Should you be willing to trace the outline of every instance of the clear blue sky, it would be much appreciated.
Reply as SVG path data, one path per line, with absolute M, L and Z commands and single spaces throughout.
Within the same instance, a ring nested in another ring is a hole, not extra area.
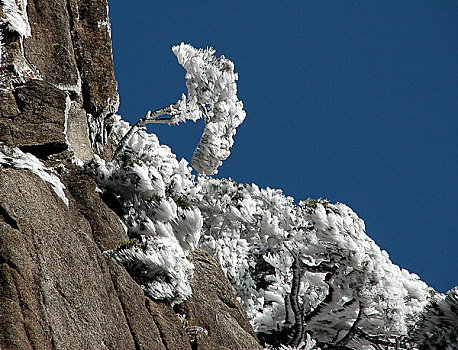
M 348 204 L 365 220 L 367 232 L 389 254 L 394 262 L 418 275 L 431 286 L 443 293 L 458 283 L 458 2 L 454 1 L 176 1 L 141 1 L 109 0 L 115 68 L 121 99 L 120 114 L 131 123 L 144 116 L 148 109 L 156 109 L 174 102 L 185 92 L 184 71 L 171 51 L 170 47 L 183 41 L 198 47 L 213 46 L 217 51 L 234 61 L 239 77 L 239 97 L 244 103 L 248 118 L 238 129 L 231 156 L 220 169 L 219 177 L 230 177 L 237 181 L 278 188 L 297 200 L 321 197 Z M 178 155 L 189 160 L 203 130 L 203 123 L 177 126 L 154 126 L 154 133 Z

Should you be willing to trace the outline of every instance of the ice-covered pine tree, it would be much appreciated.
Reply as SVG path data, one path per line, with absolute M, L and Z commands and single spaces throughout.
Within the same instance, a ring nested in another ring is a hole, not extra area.
M 150 297 L 175 304 L 189 298 L 192 292 L 189 282 L 195 266 L 187 259 L 189 253 L 196 248 L 204 249 L 216 258 L 232 284 L 237 297 L 265 349 L 303 350 L 322 349 L 429 349 L 431 344 L 447 345 L 456 340 L 456 289 L 445 297 L 438 294 L 415 275 L 393 264 L 388 257 L 366 233 L 364 223 L 349 207 L 340 203 L 332 204 L 325 200 L 305 200 L 296 205 L 293 198 L 287 197 L 279 190 L 238 183 L 231 180 L 192 175 L 185 159 L 178 161 L 169 147 L 160 144 L 156 136 L 137 126 L 132 129 L 116 115 L 112 130 L 112 137 L 123 142 L 112 162 L 106 162 L 96 156 L 87 168 L 111 203 L 115 203 L 130 239 L 106 254 L 124 266 Z M 205 96 L 205 101 L 221 101 L 218 96 L 206 96 L 206 91 L 192 92 L 199 87 L 188 74 L 189 96 L 165 109 L 170 116 L 163 121 L 157 118 L 164 110 L 149 114 L 149 120 L 160 122 L 178 122 L 192 115 L 192 111 L 216 118 L 217 102 L 212 106 L 203 105 L 195 96 Z M 204 57 L 206 50 L 198 50 L 183 44 L 173 49 L 186 66 L 193 67 L 190 61 L 196 52 Z
M 223 56 L 216 57 L 214 48 L 197 49 L 188 44 L 182 43 L 172 48 L 173 53 L 177 56 L 179 63 L 186 69 L 186 84 L 188 91 L 188 95 L 182 94 L 182 99 L 175 103 L 154 111 L 150 111 L 134 125 L 120 142 L 115 153 L 115 157 L 122 152 L 132 135 L 139 129 L 150 123 L 173 124 L 184 122 L 189 119 L 195 121 L 203 117 L 205 121 L 205 129 L 192 158 L 192 165 L 196 171 L 203 174 L 212 175 L 217 173 L 217 169 L 230 154 L 230 149 L 234 143 L 233 137 L 236 133 L 236 128 L 244 121 L 246 114 L 244 110 L 242 101 L 238 101 L 236 80 L 238 79 L 238 74 L 234 72 L 234 63 Z

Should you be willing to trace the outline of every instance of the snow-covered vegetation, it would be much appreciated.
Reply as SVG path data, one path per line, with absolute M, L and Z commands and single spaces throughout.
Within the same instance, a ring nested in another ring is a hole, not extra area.
M 215 179 L 205 176 L 194 177 L 185 160 L 178 161 L 169 148 L 160 144 L 156 136 L 141 130 L 133 135 L 126 147 L 112 162 L 106 163 L 97 156 L 89 166 L 100 187 L 119 201 L 124 214 L 123 219 L 132 240 L 107 254 L 123 264 L 151 297 L 178 302 L 190 296 L 189 279 L 192 275 L 193 265 L 185 258 L 190 251 L 198 247 L 207 250 L 217 259 L 233 285 L 239 300 L 252 322 L 255 329 L 267 343 L 277 338 L 287 342 L 296 335 L 297 344 L 306 339 L 306 331 L 312 331 L 315 339 L 322 342 L 332 341 L 357 347 L 373 342 L 404 337 L 427 303 L 433 291 L 417 277 L 391 263 L 386 252 L 382 251 L 365 233 L 363 221 L 349 208 L 343 204 L 331 204 L 324 200 L 306 200 L 297 206 L 290 197 L 284 196 L 280 190 L 262 189 L 255 185 L 240 184 L 226 179 Z M 127 124 L 119 119 L 114 130 L 120 135 L 128 130 Z
M 188 91 L 188 95 L 183 94 L 181 100 L 173 104 L 153 112 L 149 111 L 145 117 L 141 119 L 131 129 L 120 143 L 117 153 L 121 152 L 131 135 L 147 123 L 159 123 L 176 124 L 190 119 L 194 121 L 204 117 L 205 127 L 203 134 L 192 158 L 192 164 L 195 170 L 203 174 L 213 175 L 217 173 L 217 169 L 230 154 L 230 149 L 234 143 L 233 137 L 236 133 L 236 128 L 244 121 L 246 114 L 243 108 L 243 103 L 237 99 L 237 87 L 236 82 L 238 75 L 234 71 L 234 63 L 222 56 L 216 57 L 214 48 L 196 49 L 188 44 L 182 43 L 172 48 L 179 62 L 186 69 L 186 84 Z M 168 118 L 157 119 L 158 117 L 168 114 Z
M 448 291 L 446 295 L 438 294 L 433 297 L 428 304 L 425 312 L 423 312 L 418 323 L 418 327 L 414 331 L 414 338 L 420 345 L 419 350 L 437 349 L 454 350 L 458 349 L 458 286 Z
M 199 210 L 187 203 L 186 199 L 179 197 L 178 187 L 191 187 L 192 181 L 186 160 L 178 162 L 167 146 L 160 145 L 156 135 L 141 130 L 132 135 L 125 149 L 112 162 L 106 163 L 96 155 L 91 165 L 91 171 L 96 178 L 100 187 L 118 199 L 124 213 L 123 221 L 127 227 L 129 235 L 133 240 L 115 250 L 107 253 L 127 268 L 150 296 L 157 299 L 167 299 L 173 303 L 185 299 L 192 294 L 188 279 L 192 276 L 193 266 L 186 258 L 189 251 L 196 248 L 200 238 L 202 227 L 202 217 Z M 118 119 L 113 132 L 121 137 L 129 129 L 128 124 Z
M 263 344 L 269 349 L 314 349 L 332 346 L 343 349 L 414 348 L 422 342 L 440 337 L 450 339 L 457 334 L 456 325 L 433 337 L 431 327 L 424 325 L 426 310 L 453 310 L 456 303 L 456 292 L 446 300 L 414 275 L 392 263 L 389 258 L 366 233 L 364 223 L 347 205 L 320 200 L 307 199 L 297 204 L 279 190 L 238 183 L 229 179 L 216 179 L 206 176 L 224 160 L 214 149 L 229 151 L 236 124 L 243 120 L 242 107 L 235 98 L 231 100 L 236 112 L 221 107 L 219 103 L 228 96 L 236 96 L 231 92 L 225 94 L 218 88 L 207 90 L 202 85 L 218 82 L 229 63 L 223 59 L 212 59 L 213 50 L 198 50 L 182 43 L 173 50 L 188 73 L 188 96 L 169 108 L 167 123 L 198 118 L 201 112 L 207 119 L 205 131 L 193 163 L 197 169 L 205 169 L 200 176 L 193 175 L 186 160 L 178 160 L 168 147 L 160 144 L 156 135 L 147 133 L 143 122 L 132 128 L 117 116 L 111 136 L 122 143 L 111 162 L 106 162 L 97 156 L 86 166 L 105 194 L 116 201 L 131 240 L 106 253 L 125 267 L 149 296 L 176 304 L 193 294 L 188 281 L 193 275 L 193 266 L 187 259 L 189 252 L 197 248 L 205 249 L 216 258 L 231 282 L 238 299 Z M 233 73 L 233 65 L 229 65 L 228 72 Z M 237 115 L 236 122 L 227 118 Z

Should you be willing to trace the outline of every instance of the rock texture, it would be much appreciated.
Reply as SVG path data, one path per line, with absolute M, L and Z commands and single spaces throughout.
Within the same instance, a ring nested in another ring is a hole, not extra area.
M 40 80 L 31 80 L 9 92 L 3 94 L 2 102 L 4 102 L 0 108 L 1 117 L 0 130 L 2 136 L 1 140 L 9 145 L 17 147 L 41 157 L 61 152 L 67 149 L 67 145 L 65 132 L 66 124 L 66 94 L 62 91 L 51 84 Z
M 214 258 L 208 253 L 202 250 L 196 250 L 192 253 L 191 260 L 195 266 L 195 276 L 191 282 L 193 293 L 192 298 L 177 306 L 175 310 L 186 316 L 187 327 L 202 327 L 209 335 L 198 331 L 194 339 L 197 349 L 219 349 L 223 350 L 236 349 L 256 349 L 259 345 L 253 330 L 244 313 L 241 309 L 232 291 L 232 287 Z
M 192 282 L 193 294 L 191 299 L 173 308 L 168 304 L 150 299 L 122 267 L 104 255 L 103 251 L 117 247 L 128 238 L 116 213 L 104 202 L 93 180 L 70 160 L 75 156 L 85 162 L 96 152 L 105 155 L 111 154 L 110 147 L 101 148 L 107 140 L 110 116 L 117 111 L 118 97 L 111 53 L 110 27 L 106 0 L 36 0 L 28 2 L 27 13 L 32 36 L 21 33 L 10 26 L 3 10 L 4 2 L 0 0 L 0 142 L 33 154 L 58 176 L 65 187 L 68 207 L 56 194 L 50 185 L 32 172 L 0 165 L 0 349 L 261 349 L 252 329 L 236 300 L 230 285 L 215 260 L 203 251 L 195 251 L 191 257 L 196 267 Z M 20 10 L 22 1 L 15 0 Z

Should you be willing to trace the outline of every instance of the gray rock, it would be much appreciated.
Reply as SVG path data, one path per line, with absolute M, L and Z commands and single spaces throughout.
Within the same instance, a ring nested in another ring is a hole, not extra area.
M 105 348 L 134 349 L 134 342 L 125 318 L 121 303 L 113 286 L 109 265 L 94 241 L 90 223 L 77 211 L 73 210 L 75 204 L 73 200 L 68 209 L 44 181 L 35 175 L 23 170 L 0 169 L 0 188 L 9 190 L 0 192 L 0 204 L 3 214 L 8 220 L 0 222 L 0 260 L 2 261 L 0 279 L 6 282 L 0 295 L 2 315 L 2 322 L 14 325 L 15 331 L 8 327 L 0 327 L 0 348 L 65 349 L 100 349 Z
M 28 1 L 27 10 L 29 22 L 32 32 L 32 36 L 24 40 L 24 47 L 25 55 L 30 64 L 37 68 L 43 80 L 55 85 L 65 87 L 76 90 L 79 79 L 79 75 L 71 34 L 71 23 L 67 8 L 66 1 L 62 0 L 48 0 L 44 1 Z
M 2 96 L 15 91 L 17 87 L 34 79 L 44 81 L 67 93 L 71 100 L 82 105 L 86 119 L 90 119 L 89 134 L 91 145 L 101 152 L 106 141 L 105 118 L 118 111 L 119 99 L 113 67 L 108 9 L 106 0 L 37 0 L 28 2 L 27 10 L 32 36 L 21 39 L 19 34 L 8 30 L 0 25 L 2 36 L 2 58 L 0 80 L 1 99 L 10 101 L 0 111 L 7 118 L 12 116 L 17 107 L 10 96 Z M 0 141 L 12 144 L 5 135 L 10 135 L 11 127 L 0 124 Z M 0 20 L 4 15 L 0 8 Z M 7 108 L 14 110 L 6 113 Z
M 250 324 L 244 312 L 241 308 L 234 294 L 232 287 L 215 259 L 208 253 L 202 250 L 196 250 L 191 253 L 190 259 L 195 266 L 194 276 L 190 283 L 194 294 L 190 299 L 176 306 L 175 310 L 186 317 L 188 327 L 202 327 L 208 334 L 204 332 L 197 332 L 194 341 L 196 348 L 204 350 L 217 349 L 247 350 L 262 349 Z
M 75 156 L 84 162 L 85 162 L 93 158 L 93 152 L 90 143 L 88 129 L 88 125 L 87 116 L 85 111 L 82 107 L 80 103 L 72 101 L 69 109 L 67 121 L 67 139 L 69 148 L 74 152 Z
M 44 157 L 48 155 L 61 152 L 67 149 L 67 144 L 65 132 L 66 126 L 65 114 L 66 110 L 66 94 L 51 84 L 40 80 L 30 80 L 30 81 L 18 87 L 12 91 L 7 91 L 0 93 L 0 97 L 3 103 L 0 106 L 0 140 L 11 146 L 19 147 L 40 157 Z
M 71 31 L 76 58 L 82 80 L 84 107 L 89 113 L 96 117 L 101 116 L 105 117 L 108 114 L 117 112 L 119 98 L 117 91 L 117 83 L 114 76 L 111 41 L 110 34 L 110 25 L 108 15 L 108 8 L 106 0 L 69 0 L 69 13 L 72 26 Z

